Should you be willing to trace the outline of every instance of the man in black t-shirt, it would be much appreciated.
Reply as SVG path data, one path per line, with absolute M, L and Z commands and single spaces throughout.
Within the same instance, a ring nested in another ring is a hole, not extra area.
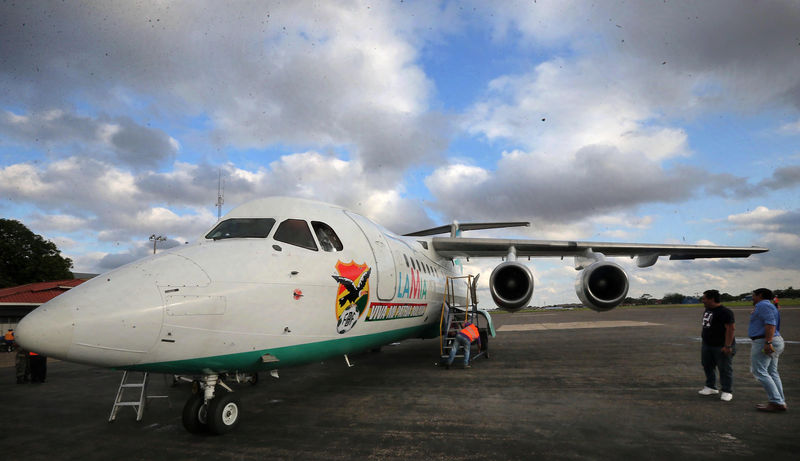
M 720 400 L 729 402 L 732 398 L 732 359 L 735 352 L 735 323 L 733 311 L 720 304 L 720 293 L 716 290 L 706 290 L 703 295 L 701 301 L 705 307 L 702 320 L 702 338 L 701 361 L 706 377 L 705 387 L 698 392 L 702 395 L 716 395 L 720 392 L 716 387 L 716 369 L 719 369 L 721 388 Z

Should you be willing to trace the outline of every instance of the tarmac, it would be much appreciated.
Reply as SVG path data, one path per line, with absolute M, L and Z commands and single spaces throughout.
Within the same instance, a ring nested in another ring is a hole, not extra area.
M 349 358 L 355 366 L 348 368 L 343 358 L 280 371 L 279 380 L 262 373 L 258 385 L 237 385 L 243 412 L 241 426 L 225 436 L 192 435 L 181 427 L 181 410 L 190 392 L 189 383 L 171 387 L 171 379 L 155 374 L 148 392 L 169 397 L 151 400 L 142 421 L 136 422 L 134 411 L 124 407 L 114 423 L 107 422 L 122 372 L 50 360 L 46 384 L 15 385 L 13 353 L 0 356 L 0 405 L 6 428 L 0 432 L 0 460 L 201 459 L 239 460 L 284 459 L 438 459 L 442 460 L 503 459 L 595 460 L 622 459 L 792 459 L 800 448 L 800 306 L 782 307 L 782 334 L 788 343 L 779 367 L 789 408 L 786 413 L 772 414 L 755 411 L 755 404 L 766 402 L 766 393 L 749 372 L 750 343 L 746 336 L 749 308 L 736 308 L 738 353 L 734 359 L 734 399 L 724 403 L 716 396 L 699 396 L 705 378 L 700 363 L 701 308 L 619 308 L 605 313 L 577 310 L 494 315 L 499 334 L 489 342 L 489 359 L 481 357 L 468 369 L 445 369 L 437 365 L 438 340 L 410 340 Z

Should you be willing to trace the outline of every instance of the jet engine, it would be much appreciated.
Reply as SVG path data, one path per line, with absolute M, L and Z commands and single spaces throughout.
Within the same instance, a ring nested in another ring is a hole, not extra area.
M 521 263 L 514 261 L 507 261 L 498 265 L 491 273 L 489 284 L 492 297 L 498 307 L 513 312 L 518 310 L 527 305 L 532 296 L 534 287 L 534 281 L 533 276 L 528 267 Z
M 612 309 L 621 303 L 626 297 L 629 286 L 627 274 L 618 264 L 606 261 L 598 261 L 582 270 L 575 283 L 575 287 L 577 295 L 584 305 L 596 311 L 606 311 Z

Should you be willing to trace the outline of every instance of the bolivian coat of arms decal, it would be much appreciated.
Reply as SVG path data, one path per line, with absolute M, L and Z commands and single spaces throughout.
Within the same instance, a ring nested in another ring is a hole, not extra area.
M 365 264 L 357 264 L 353 261 L 347 264 L 339 260 L 335 266 L 338 274 L 332 276 L 338 283 L 336 302 L 337 333 L 343 334 L 352 329 L 365 310 L 369 299 L 369 277 L 372 269 Z

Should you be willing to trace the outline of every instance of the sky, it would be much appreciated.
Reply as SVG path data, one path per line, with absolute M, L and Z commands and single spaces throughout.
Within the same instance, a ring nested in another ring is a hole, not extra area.
M 614 259 L 629 271 L 631 296 L 698 293 L 711 288 L 737 295 L 762 286 L 774 289 L 800 286 L 800 5 L 797 1 L 483 1 L 140 1 L 0 2 L 0 213 L 56 243 L 78 272 L 100 273 L 150 254 L 152 234 L 167 236 L 160 249 L 195 241 L 216 223 L 218 178 L 224 178 L 224 213 L 253 198 L 276 195 L 309 198 L 345 206 L 400 234 L 456 221 L 531 221 L 531 228 L 471 232 L 466 236 L 762 246 L 771 251 L 748 258 L 686 262 L 661 259 L 653 268 L 639 269 L 628 259 Z M 531 260 L 535 279 L 534 306 L 575 302 L 573 261 L 567 258 Z M 497 260 L 470 260 L 466 268 L 486 281 Z

